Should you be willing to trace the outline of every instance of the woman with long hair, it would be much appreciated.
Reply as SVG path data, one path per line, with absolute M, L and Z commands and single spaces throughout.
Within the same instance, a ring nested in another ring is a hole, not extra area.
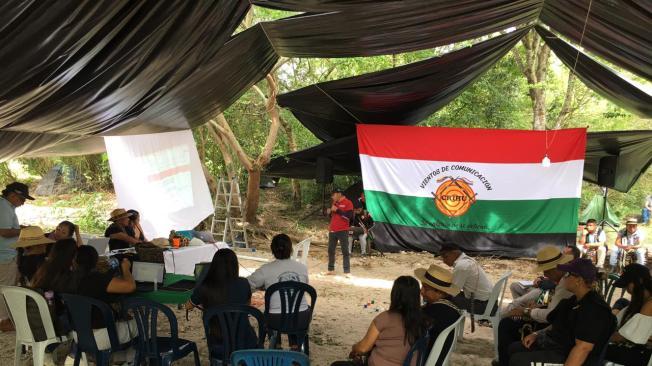
M 620 311 L 617 316 L 618 324 L 618 329 L 613 335 L 608 346 L 605 360 L 628 366 L 646 365 L 652 354 L 652 349 L 646 345 L 652 344 L 652 281 L 649 268 L 636 262 L 625 267 L 622 275 L 613 285 L 620 288 L 624 288 L 632 296 L 629 305 Z
M 147 240 L 144 234 L 144 232 L 140 223 L 140 215 L 138 211 L 131 209 L 126 212 L 131 214 L 130 218 L 129 216 L 128 234 L 141 241 L 142 242 L 146 242 Z
M 390 296 L 391 300 L 389 310 L 381 313 L 373 320 L 364 338 L 360 341 L 353 345 L 349 357 L 353 361 L 342 361 L 333 363 L 333 365 L 341 366 L 355 364 L 361 364 L 363 356 L 369 355 L 368 366 L 401 366 L 412 345 L 425 333 L 420 301 L 420 289 L 419 282 L 412 276 L 400 276 L 394 282 Z
M 214 255 L 211 264 L 206 273 L 201 275 L 201 283 L 195 289 L 189 300 L 186 304 L 186 309 L 189 310 L 196 307 L 202 310 L 221 305 L 250 305 L 251 299 L 251 291 L 248 280 L 239 276 L 239 266 L 236 254 L 230 249 L 220 249 Z M 217 323 L 217 319 L 213 319 L 211 326 L 209 343 L 216 345 L 220 344 L 222 340 L 219 323 Z M 255 348 L 257 343 L 257 339 L 253 329 L 249 326 L 246 332 L 246 343 L 248 347 Z M 248 324 L 248 322 L 242 322 L 242 324 Z
M 77 244 L 74 239 L 63 239 L 56 242 L 53 246 L 52 252 L 42 266 L 38 269 L 33 278 L 32 283 L 32 287 L 46 291 L 51 290 L 55 292 L 71 292 L 75 289 L 71 281 L 71 270 L 77 249 Z

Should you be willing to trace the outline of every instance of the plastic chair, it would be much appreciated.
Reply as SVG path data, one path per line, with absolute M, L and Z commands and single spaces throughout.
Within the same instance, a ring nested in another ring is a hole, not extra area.
M 245 305 L 225 305 L 209 308 L 204 310 L 203 320 L 209 352 L 209 357 L 211 365 L 221 362 L 224 365 L 228 364 L 232 353 L 238 350 L 253 348 L 247 342 L 247 337 L 251 328 L 249 317 L 255 318 L 258 324 L 258 330 L 256 344 L 255 348 L 263 348 L 265 337 L 265 323 L 263 314 L 257 309 L 253 307 Z M 222 340 L 221 344 L 217 342 L 211 334 L 211 321 L 216 317 L 219 324 Z
M 311 301 L 309 307 L 310 317 L 312 320 L 312 312 L 314 311 L 317 298 L 317 292 L 312 286 L 298 281 L 282 281 L 272 285 L 265 291 L 265 319 L 269 319 L 271 299 L 274 294 L 278 291 L 281 303 L 281 313 L 276 315 L 280 315 L 280 326 L 276 328 L 271 327 L 268 321 L 268 330 L 270 334 L 270 348 L 275 348 L 282 334 L 286 334 L 289 336 L 296 336 L 299 347 L 307 354 L 309 354 L 309 338 L 308 334 L 310 322 L 302 327 L 299 323 L 299 316 L 301 304 L 306 292 L 310 295 Z
M 96 365 L 101 366 L 108 366 L 113 352 L 123 350 L 131 343 L 119 344 L 113 312 L 109 305 L 103 302 L 89 297 L 70 294 L 62 294 L 61 296 L 66 306 L 72 329 L 76 334 L 77 353 L 75 353 L 74 366 L 78 366 L 81 360 L 82 354 L 94 354 Z M 93 310 L 98 311 L 101 315 L 107 330 L 110 343 L 110 348 L 106 350 L 100 350 L 96 343 L 92 325 L 92 318 Z
M 447 339 L 452 332 L 453 335 L 453 339 L 450 347 L 444 359 L 443 358 L 442 366 L 447 366 L 449 363 L 450 355 L 454 349 L 457 342 L 457 336 L 458 334 L 456 330 L 464 320 L 464 315 L 462 315 L 452 324 L 448 327 L 443 330 L 437 337 L 431 349 L 428 357 L 425 363 L 425 366 L 432 366 L 436 365 L 438 359 L 443 351 L 444 346 Z
M 143 360 L 150 361 L 155 360 L 157 365 L 161 365 L 165 366 L 169 365 L 174 361 L 184 358 L 192 352 L 194 355 L 195 366 L 200 366 L 199 354 L 196 343 L 188 340 L 178 338 L 178 325 L 176 317 L 171 309 L 162 304 L 141 298 L 129 298 L 124 303 L 125 311 L 131 311 L 136 321 L 138 331 L 136 360 L 135 364 L 140 365 Z M 159 337 L 157 334 L 157 324 L 159 311 L 167 318 L 170 329 L 170 337 Z
M 494 286 L 487 302 L 487 306 L 483 314 L 474 314 L 474 318 L 477 320 L 490 320 L 493 331 L 494 341 L 494 350 L 497 357 L 498 352 L 497 346 L 498 334 L 498 325 L 501 319 L 500 315 L 500 311 L 504 299 L 504 295 L 509 277 L 511 276 L 512 272 L 508 271 L 496 282 Z M 458 332 L 458 337 L 462 339 L 464 327 L 465 317 L 462 318 Z M 464 315 L 469 314 L 465 310 Z M 494 305 L 495 304 L 496 309 L 494 313 Z
M 234 366 L 292 366 L 297 363 L 300 366 L 309 366 L 309 358 L 304 354 L 299 352 L 276 350 L 242 350 L 234 352 L 231 356 L 231 365 Z
M 296 244 L 293 248 L 293 253 L 290 259 L 296 260 L 304 264 L 304 265 L 308 265 L 308 255 L 311 243 L 311 239 L 307 238 Z
M 611 307 L 611 302 L 616 288 L 617 287 L 613 286 L 614 282 L 620 278 L 619 274 L 614 273 L 610 273 L 612 274 L 609 274 L 602 295 L 605 299 L 605 300 Z M 621 294 L 620 298 L 624 297 L 625 291 L 624 287 L 621 292 Z
M 429 335 L 429 329 L 425 334 L 425 335 L 418 339 L 412 346 L 405 359 L 404 358 L 403 366 L 424 366 L 427 357 L 429 353 L 430 333 Z
M 32 348 L 33 354 L 33 365 L 40 366 L 44 364 L 44 358 L 46 347 L 51 344 L 63 342 L 67 339 L 65 336 L 57 337 L 47 303 L 44 297 L 36 291 L 24 288 L 13 286 L 0 286 L 0 293 L 3 297 L 9 311 L 10 316 L 16 329 L 16 342 L 14 364 L 17 366 L 21 365 L 20 358 L 23 346 L 28 346 Z M 45 330 L 46 339 L 41 341 L 36 341 L 28 321 L 27 306 L 27 298 L 31 298 L 36 304 L 38 308 L 41 321 Z

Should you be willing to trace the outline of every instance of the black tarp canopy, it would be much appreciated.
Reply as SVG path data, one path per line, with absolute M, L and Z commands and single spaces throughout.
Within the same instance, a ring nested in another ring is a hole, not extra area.
M 587 143 L 583 179 L 597 184 L 598 165 L 601 158 L 607 156 L 619 156 L 618 167 L 616 173 L 616 184 L 610 187 L 622 192 L 627 192 L 641 175 L 652 164 L 652 130 L 645 131 L 625 131 L 591 132 L 587 133 Z M 333 164 L 333 172 L 337 175 L 360 175 L 360 166 L 356 136 L 352 135 L 328 141 L 316 146 L 271 160 L 265 174 L 273 176 L 307 179 L 314 179 L 317 171 L 317 157 L 331 160 Z

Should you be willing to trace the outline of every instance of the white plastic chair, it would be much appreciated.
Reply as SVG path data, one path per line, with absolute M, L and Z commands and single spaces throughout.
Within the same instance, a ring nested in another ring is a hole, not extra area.
M 475 314 L 474 317 L 477 320 L 487 320 L 491 322 L 494 339 L 494 350 L 497 358 L 498 352 L 498 326 L 501 319 L 500 315 L 500 311 L 504 299 L 504 295 L 509 277 L 510 277 L 513 272 L 509 271 L 502 276 L 500 278 L 494 285 L 487 303 L 487 306 L 483 314 Z M 462 338 L 464 327 L 464 316 L 458 331 L 458 336 Z M 493 304 L 496 304 L 497 307 L 494 315 L 490 315 L 493 309 Z M 465 311 L 464 314 L 466 315 L 469 313 Z
M 460 325 L 463 321 L 465 315 L 461 315 L 454 323 L 442 331 L 437 337 L 431 349 L 428 357 L 426 361 L 425 366 L 434 366 L 439 358 L 443 349 L 446 340 L 451 333 L 454 333 L 453 340 L 451 346 L 442 363 L 442 366 L 447 366 L 449 363 L 450 355 L 455 348 L 457 341 L 458 332 L 456 330 Z
M 16 329 L 16 343 L 14 363 L 15 366 L 21 365 L 20 357 L 22 352 L 23 345 L 32 347 L 33 355 L 33 362 L 34 366 L 42 366 L 44 363 L 45 350 L 48 345 L 65 341 L 67 339 L 65 336 L 57 337 L 47 303 L 44 297 L 37 292 L 29 289 L 12 286 L 0 286 L 0 291 L 6 303 L 12 320 Z M 29 324 L 26 303 L 28 297 L 34 300 L 38 307 L 40 316 L 46 335 L 46 339 L 38 342 L 35 339 Z
M 308 264 L 308 255 L 311 243 L 311 239 L 307 238 L 296 244 L 293 249 L 292 259 L 300 262 L 307 266 Z
M 102 255 L 108 252 L 110 238 L 93 238 L 88 240 L 87 245 L 94 247 L 99 255 Z

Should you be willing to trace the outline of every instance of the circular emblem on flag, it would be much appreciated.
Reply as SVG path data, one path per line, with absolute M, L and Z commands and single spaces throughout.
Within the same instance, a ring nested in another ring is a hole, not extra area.
M 476 195 L 471 186 L 474 183 L 464 178 L 455 178 L 449 176 L 437 179 L 437 183 L 441 183 L 437 189 L 433 194 L 435 204 L 438 210 L 448 217 L 458 217 L 464 215 L 468 210 L 476 201 Z

